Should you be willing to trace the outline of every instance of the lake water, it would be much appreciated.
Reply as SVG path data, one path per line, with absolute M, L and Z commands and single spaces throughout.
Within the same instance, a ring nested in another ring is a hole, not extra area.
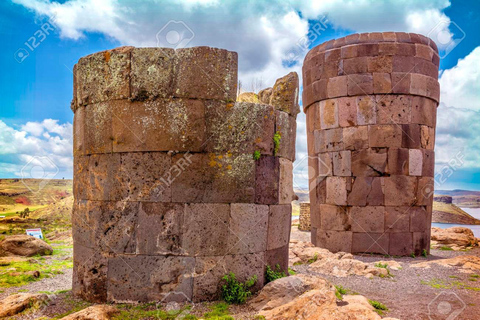
M 468 228 L 472 230 L 475 236 L 475 237 L 480 238 L 480 225 L 466 225 L 460 224 L 440 223 L 432 223 L 432 227 L 438 227 L 443 229 L 453 227 L 464 227 Z M 462 208 L 465 212 L 469 213 L 472 216 L 478 219 L 480 219 L 480 208 Z

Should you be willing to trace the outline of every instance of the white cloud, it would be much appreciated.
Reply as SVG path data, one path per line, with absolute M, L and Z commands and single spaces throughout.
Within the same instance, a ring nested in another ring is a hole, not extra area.
M 68 123 L 62 124 L 58 124 L 58 120 L 46 119 L 41 122 L 28 122 L 17 129 L 7 125 L 6 123 L 0 120 L 0 176 L 22 176 L 22 168 L 30 163 L 45 167 L 46 171 L 54 171 L 58 168 L 59 172 L 56 178 L 67 177 L 71 177 L 73 164 L 72 146 L 73 142 L 72 137 L 72 124 Z M 48 161 L 42 160 L 42 157 L 48 157 Z

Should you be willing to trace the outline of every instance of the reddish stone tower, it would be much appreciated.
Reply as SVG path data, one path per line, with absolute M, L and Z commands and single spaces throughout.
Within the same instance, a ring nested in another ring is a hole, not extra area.
M 298 76 L 293 73 L 281 79 L 262 96 L 261 103 L 236 102 L 237 86 L 237 53 L 225 50 L 206 47 L 179 49 L 123 47 L 93 54 L 80 59 L 75 68 L 73 109 L 74 113 L 74 190 L 75 200 L 73 214 L 74 262 L 73 293 L 91 301 L 130 301 L 209 300 L 218 298 L 221 277 L 233 271 L 241 282 L 254 275 L 258 278 L 255 289 L 263 287 L 266 266 L 278 265 L 287 272 L 292 197 L 292 164 L 295 154 L 295 133 L 298 104 Z
M 334 251 L 361 253 L 365 252 L 396 255 L 421 254 L 424 250 L 429 251 L 433 193 L 434 161 L 434 144 L 437 108 L 439 99 L 438 69 L 439 59 L 437 47 L 433 41 L 421 35 L 397 32 L 355 34 L 324 43 L 312 49 L 306 56 L 303 67 L 303 104 L 307 119 L 310 186 L 312 241 L 315 245 Z

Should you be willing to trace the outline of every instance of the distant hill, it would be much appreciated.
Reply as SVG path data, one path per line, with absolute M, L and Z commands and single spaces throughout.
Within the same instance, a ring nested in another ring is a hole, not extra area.
M 471 208 L 480 208 L 480 191 L 473 191 L 456 189 L 454 190 L 435 190 L 435 195 L 447 195 L 452 196 L 454 204 L 460 207 Z

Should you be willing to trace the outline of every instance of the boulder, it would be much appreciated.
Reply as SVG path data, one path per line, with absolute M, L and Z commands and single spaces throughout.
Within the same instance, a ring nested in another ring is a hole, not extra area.
M 461 250 L 470 247 L 478 246 L 478 240 L 475 238 L 473 233 L 470 229 L 462 227 L 455 227 L 444 229 L 437 228 L 433 227 L 432 229 L 431 238 L 432 242 L 431 243 L 433 248 L 448 247 L 454 250 Z
M 259 90 L 258 97 L 261 103 L 266 104 L 270 104 L 270 101 L 273 90 L 273 88 L 269 87 L 270 88 L 266 88 L 260 91 Z
M 0 301 L 0 318 L 11 316 L 13 316 L 27 309 L 40 306 L 48 301 L 48 295 L 44 294 L 16 293 L 18 294 L 11 295 Z
M 112 318 L 112 316 L 118 313 L 118 309 L 112 306 L 108 305 L 95 305 L 72 314 L 60 319 L 65 320 L 108 320 Z
M 336 298 L 334 292 L 330 291 L 316 290 L 312 290 L 303 294 L 286 304 L 270 310 L 261 311 L 259 314 L 264 316 L 268 320 L 276 320 L 303 319 L 313 320 L 344 319 L 355 320 L 366 319 L 375 320 L 381 318 L 373 309 L 366 298 L 359 296 L 345 296 L 344 298 L 347 304 L 340 306 L 336 305 Z
M 237 98 L 237 102 L 244 102 L 255 103 L 259 103 L 259 96 L 253 92 L 244 92 L 240 94 L 239 94 Z
M 275 107 L 275 109 L 283 111 L 293 116 L 296 116 L 300 112 L 298 104 L 299 90 L 299 81 L 298 76 L 296 72 L 291 72 L 283 77 L 276 80 L 275 84 L 272 90 L 269 104 Z
M 411 267 L 418 268 L 430 268 L 432 264 L 440 265 L 446 267 L 455 267 L 460 268 L 460 271 L 466 273 L 476 273 L 480 272 L 480 257 L 469 255 L 463 255 L 456 257 L 423 262 L 411 265 Z
M 0 241 L 0 257 L 11 256 L 23 256 L 28 257 L 36 255 L 51 255 L 53 251 L 52 247 L 42 240 L 28 235 L 11 235 Z
M 250 304 L 256 311 L 269 310 L 276 308 L 289 302 L 306 292 L 311 290 L 334 291 L 334 287 L 327 281 L 321 277 L 301 274 L 290 276 L 278 279 L 269 283 L 261 290 L 257 296 L 250 301 Z

